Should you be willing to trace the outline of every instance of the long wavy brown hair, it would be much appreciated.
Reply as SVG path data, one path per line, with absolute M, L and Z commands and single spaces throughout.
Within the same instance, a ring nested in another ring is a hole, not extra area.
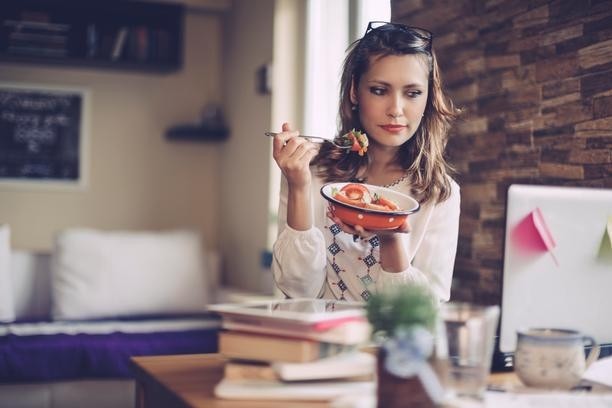
M 414 32 L 407 26 L 391 23 L 367 32 L 362 38 L 354 42 L 349 48 L 347 56 L 344 62 L 341 80 L 339 113 L 340 123 L 339 135 L 343 135 L 352 129 L 363 130 L 358 111 L 354 109 L 350 96 L 352 84 L 357 90 L 361 78 L 368 70 L 373 59 L 391 55 L 416 55 L 423 58 L 429 68 L 428 97 L 422 121 L 414 135 L 399 148 L 395 159 L 398 165 L 405 169 L 411 185 L 411 191 L 422 203 L 433 199 L 437 202 L 442 202 L 450 196 L 450 182 L 447 176 L 455 172 L 443 156 L 450 126 L 459 112 L 443 91 L 442 82 L 435 54 L 431 47 L 431 38 L 424 37 Z M 367 169 L 368 157 L 349 153 L 330 144 L 324 144 L 313 162 L 316 167 L 316 173 L 327 182 L 356 180 L 359 170 Z

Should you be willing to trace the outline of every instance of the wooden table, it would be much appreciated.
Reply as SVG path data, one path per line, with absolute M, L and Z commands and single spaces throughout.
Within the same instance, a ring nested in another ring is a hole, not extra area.
M 275 408 L 326 407 L 327 403 L 275 401 L 245 401 L 216 399 L 213 392 L 215 386 L 222 378 L 225 359 L 217 354 L 197 354 L 193 355 L 183 355 L 136 357 L 132 358 L 134 365 L 137 384 L 137 408 L 173 407 L 252 408 Z M 490 383 L 505 387 L 519 382 L 514 373 L 492 374 Z
M 290 408 L 323 407 L 329 405 L 324 403 L 276 401 L 250 401 L 224 400 L 215 398 L 213 390 L 215 386 L 221 379 L 223 375 L 223 367 L 226 360 L 218 354 L 196 354 L 192 355 L 181 355 L 132 357 L 135 369 L 137 408 L 158 408 L 189 407 L 198 408 L 203 407 L 210 408 L 278 408 L 285 407 Z

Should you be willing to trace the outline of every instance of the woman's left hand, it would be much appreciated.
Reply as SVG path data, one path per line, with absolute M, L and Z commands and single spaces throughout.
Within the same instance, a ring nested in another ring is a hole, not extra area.
M 328 207 L 327 216 L 335 223 L 345 232 L 354 236 L 357 236 L 363 239 L 368 239 L 375 235 L 380 237 L 385 236 L 389 236 L 393 234 L 400 233 L 409 233 L 411 230 L 408 219 L 401 225 L 397 229 L 389 230 L 370 230 L 366 229 L 359 225 L 352 226 L 344 223 L 337 217 L 333 213 Z
M 368 230 L 359 225 L 351 226 L 344 223 L 337 217 L 333 213 L 328 206 L 327 216 L 345 232 L 353 235 L 354 242 L 360 238 L 364 240 L 368 240 L 374 236 L 378 237 L 380 244 L 380 257 L 379 262 L 382 268 L 387 272 L 401 272 L 406 270 L 410 265 L 410 259 L 406 250 L 401 234 L 409 233 L 411 229 L 407 219 L 401 226 L 396 229 L 390 230 Z

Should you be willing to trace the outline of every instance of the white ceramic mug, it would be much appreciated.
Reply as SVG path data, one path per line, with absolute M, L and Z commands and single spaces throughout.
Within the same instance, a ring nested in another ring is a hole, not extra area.
M 574 330 L 543 328 L 531 328 L 517 331 L 518 339 L 514 360 L 514 369 L 520 380 L 527 386 L 551 389 L 570 389 L 579 383 L 584 372 L 589 365 L 599 357 L 599 347 L 593 338 Z M 590 344 L 592 348 L 585 361 L 584 346 Z

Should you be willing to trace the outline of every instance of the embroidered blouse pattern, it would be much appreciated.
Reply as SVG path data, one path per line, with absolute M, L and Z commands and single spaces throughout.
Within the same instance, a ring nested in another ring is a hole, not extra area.
M 328 268 L 327 279 L 332 290 L 338 299 L 343 300 L 347 299 L 345 295 L 347 291 L 354 295 L 350 298 L 358 296 L 367 301 L 371 294 L 371 288 L 376 284 L 376 278 L 373 267 L 379 263 L 379 253 L 380 241 L 378 236 L 354 241 L 352 236 L 342 231 L 336 223 L 326 224 L 326 238 L 328 257 Z

